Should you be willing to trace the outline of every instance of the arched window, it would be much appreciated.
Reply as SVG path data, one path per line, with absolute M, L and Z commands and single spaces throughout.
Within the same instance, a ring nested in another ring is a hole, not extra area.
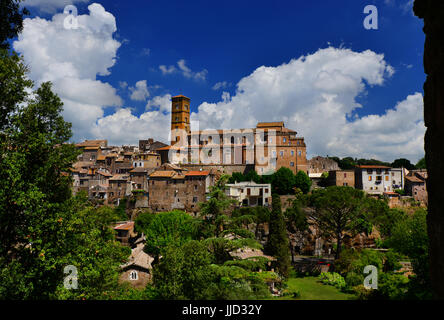
M 132 271 L 131 271 L 129 276 L 130 280 L 135 281 L 133 280 L 138 280 L 138 272 L 134 270 Z

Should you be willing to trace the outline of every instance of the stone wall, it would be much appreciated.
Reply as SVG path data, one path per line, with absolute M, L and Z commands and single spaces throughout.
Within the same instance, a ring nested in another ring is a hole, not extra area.
M 427 79 L 424 85 L 424 118 L 427 129 L 425 137 L 425 158 L 428 171 L 427 185 L 428 193 L 428 227 L 430 260 L 431 282 L 435 297 L 444 300 L 444 203 L 441 198 L 444 193 L 444 150 L 443 146 L 444 136 L 444 23 L 444 2 L 433 0 L 414 0 L 414 14 L 424 20 L 424 32 L 426 36 L 424 55 L 424 67 Z
M 311 158 L 313 159 L 308 160 L 308 169 L 309 173 L 321 173 L 336 170 L 340 170 L 340 169 L 337 162 L 331 159 L 319 156 L 315 157 Z

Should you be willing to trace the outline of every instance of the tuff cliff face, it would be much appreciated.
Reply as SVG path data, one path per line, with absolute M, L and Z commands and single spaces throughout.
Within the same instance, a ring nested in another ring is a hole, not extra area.
M 424 118 L 427 129 L 425 139 L 426 162 L 428 171 L 427 185 L 429 198 L 428 207 L 428 231 L 430 242 L 430 266 L 432 287 L 436 298 L 444 300 L 444 203 L 443 199 L 444 189 L 444 104 L 444 2 L 435 0 L 414 0 L 414 14 L 424 20 L 424 32 L 426 36 L 424 56 L 424 67 L 427 79 L 424 85 Z

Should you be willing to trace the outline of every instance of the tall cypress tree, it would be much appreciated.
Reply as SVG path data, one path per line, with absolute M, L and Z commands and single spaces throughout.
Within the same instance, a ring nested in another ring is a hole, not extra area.
M 277 259 L 277 269 L 278 273 L 285 277 L 288 277 L 290 269 L 290 261 L 289 242 L 286 231 L 286 226 L 284 216 L 282 212 L 281 206 L 281 202 L 280 198 L 278 194 L 272 194 L 272 209 L 270 221 L 269 232 L 269 236 L 267 244 L 267 253 L 273 256 Z

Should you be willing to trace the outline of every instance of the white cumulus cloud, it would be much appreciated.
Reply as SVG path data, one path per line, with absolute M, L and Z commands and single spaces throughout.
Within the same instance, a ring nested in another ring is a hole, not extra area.
M 48 13 L 54 13 L 59 9 L 63 9 L 65 6 L 78 3 L 87 3 L 91 0 L 26 0 L 24 1 L 23 1 L 22 5 L 26 7 L 35 7 L 39 9 L 40 11 Z
M 147 80 L 141 80 L 137 82 L 136 81 L 135 87 L 129 87 L 130 92 L 131 92 L 130 96 L 131 100 L 138 101 L 145 101 L 150 95 L 147 84 Z
M 139 139 L 153 138 L 157 140 L 165 142 L 169 141 L 171 114 L 170 116 L 171 102 L 171 95 L 167 95 L 154 97 L 148 101 L 146 111 L 139 116 L 134 115 L 129 108 L 119 110 L 113 114 L 102 118 L 97 121 L 92 130 L 95 138 L 107 139 L 111 142 L 116 145 L 136 144 Z
M 410 96 L 396 106 L 387 106 L 387 114 L 357 118 L 355 110 L 363 107 L 357 102 L 357 98 L 366 92 L 368 86 L 383 85 L 386 79 L 394 75 L 394 69 L 384 60 L 384 56 L 371 51 L 355 52 L 349 49 L 328 47 L 275 67 L 259 67 L 252 73 L 239 81 L 235 95 L 231 96 L 224 94 L 221 101 L 216 103 L 203 102 L 198 108 L 198 113 L 193 113 L 192 119 L 198 119 L 200 128 L 244 128 L 255 127 L 258 121 L 285 121 L 287 127 L 292 128 L 306 139 L 308 155 L 329 155 L 365 157 L 376 157 L 382 160 L 391 160 L 401 157 L 407 157 L 414 161 L 423 155 L 423 136 L 425 131 L 422 118 L 422 95 L 418 93 Z
M 55 91 L 64 103 L 64 115 L 66 120 L 73 123 L 74 139 L 78 140 L 91 137 L 91 129 L 97 120 L 104 115 L 104 107 L 118 107 L 122 105 L 122 100 L 116 93 L 116 89 L 107 83 L 97 80 L 97 75 L 105 76 L 110 74 L 110 68 L 116 63 L 116 53 L 121 44 L 113 38 L 113 33 L 117 30 L 115 18 L 99 4 L 95 3 L 88 6 L 89 14 L 78 16 L 79 29 L 64 29 L 65 14 L 55 14 L 51 20 L 44 19 L 37 17 L 32 19 L 28 18 L 24 20 L 24 27 L 22 32 L 14 43 L 14 49 L 23 55 L 26 63 L 30 66 L 30 78 L 35 81 L 37 85 L 45 81 L 52 81 Z
M 180 59 L 177 63 L 177 67 L 173 65 L 168 66 L 164 65 L 160 65 L 159 68 L 164 76 L 165 75 L 176 73 L 181 73 L 185 78 L 205 81 L 208 73 L 209 72 L 205 69 L 201 70 L 203 71 L 196 72 L 191 69 L 186 65 L 186 61 L 184 59 Z

